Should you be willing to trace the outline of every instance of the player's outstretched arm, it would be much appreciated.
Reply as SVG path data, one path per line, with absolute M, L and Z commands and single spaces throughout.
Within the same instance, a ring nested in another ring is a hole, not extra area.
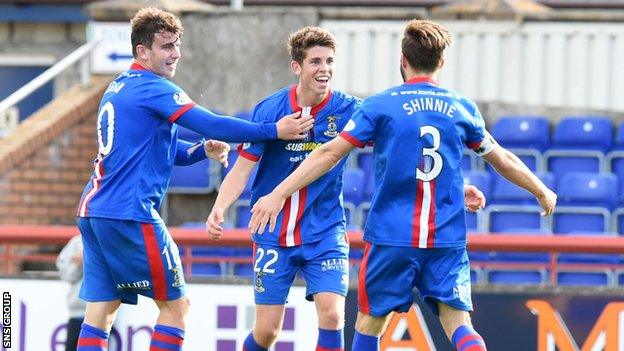
M 206 231 L 213 240 L 217 240 L 221 239 L 223 233 L 223 229 L 221 225 L 225 219 L 225 214 L 231 205 L 240 197 L 255 166 L 257 163 L 239 156 L 233 167 L 223 180 L 220 186 L 217 198 L 211 212 L 206 221 Z
M 268 222 L 270 232 L 273 232 L 276 223 L 276 219 L 283 206 L 286 199 L 296 191 L 311 183 L 330 170 L 345 156 L 355 147 L 352 144 L 341 137 L 338 137 L 314 150 L 296 169 L 269 194 L 259 199 L 252 208 L 252 216 L 250 220 L 249 227 L 252 233 L 263 233 Z
M 468 210 L 472 212 L 475 212 L 485 207 L 486 201 L 484 194 L 476 187 L 472 185 L 464 185 L 465 205 Z
M 284 117 L 277 123 L 255 123 L 228 116 L 218 115 L 200 106 L 196 105 L 181 115 L 175 122 L 202 135 L 207 138 L 222 140 L 226 142 L 257 142 L 280 138 L 281 139 L 300 139 L 305 138 L 306 132 L 313 127 L 313 120 L 311 116 L 301 117 L 299 112 Z
M 497 144 L 496 144 L 492 151 L 482 157 L 495 168 L 498 173 L 515 184 L 525 189 L 535 196 L 543 209 L 542 216 L 550 215 L 554 210 L 558 196 L 552 191 L 530 170 L 526 166 L 518 157 L 509 151 Z
M 215 160 L 221 163 L 224 167 L 228 167 L 228 162 L 227 157 L 230 147 L 227 143 L 215 140 L 207 140 L 209 141 L 201 140 L 194 143 L 184 140 L 178 139 L 177 144 L 176 154 L 174 162 L 175 166 L 185 166 L 193 164 L 207 158 Z

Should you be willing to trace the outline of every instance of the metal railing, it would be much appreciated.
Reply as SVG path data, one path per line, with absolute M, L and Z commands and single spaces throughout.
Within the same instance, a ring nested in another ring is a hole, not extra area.
M 10 108 L 17 104 L 22 100 L 72 66 L 80 60 L 80 79 L 82 86 L 88 86 L 90 78 L 89 55 L 98 42 L 92 41 L 83 45 L 45 71 L 28 83 L 23 86 L 0 102 L 0 115 L 4 113 Z

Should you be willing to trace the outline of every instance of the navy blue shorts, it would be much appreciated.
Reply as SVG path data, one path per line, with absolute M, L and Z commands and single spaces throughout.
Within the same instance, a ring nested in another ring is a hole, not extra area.
M 329 236 L 317 242 L 291 247 L 284 247 L 262 244 L 254 244 L 255 257 L 254 262 L 254 280 L 255 304 L 281 305 L 286 303 L 289 292 L 297 272 L 301 272 L 306 282 L 306 299 L 312 300 L 314 294 L 321 292 L 329 292 L 338 294 L 345 297 L 348 289 L 348 259 L 349 247 L 344 233 Z
M 378 245 L 367 243 L 359 274 L 358 304 L 360 311 L 371 316 L 382 317 L 393 311 L 402 312 L 407 312 L 413 303 L 413 289 L 417 288 L 420 296 L 431 308 L 436 315 L 438 314 L 437 302 L 441 302 L 456 309 L 466 311 L 472 311 L 470 270 L 467 252 L 465 247 L 423 249 L 419 248 Z
M 162 301 L 174 300 L 184 296 L 186 288 L 178 249 L 167 229 L 163 223 L 143 223 L 134 221 L 84 217 L 78 217 L 77 222 L 82 236 L 84 248 L 84 280 L 79 296 L 86 301 L 93 302 L 120 300 L 125 303 L 137 304 L 138 294 Z

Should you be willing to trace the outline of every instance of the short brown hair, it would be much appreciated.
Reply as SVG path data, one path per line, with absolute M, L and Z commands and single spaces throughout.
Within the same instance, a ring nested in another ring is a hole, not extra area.
M 412 20 L 406 25 L 402 42 L 402 53 L 412 68 L 416 70 L 431 73 L 437 69 L 443 56 L 443 51 L 451 44 L 451 34 L 447 29 L 436 23 L 424 20 Z
M 137 45 L 143 45 L 151 48 L 156 33 L 170 32 L 180 37 L 182 36 L 183 28 L 180 19 L 173 14 L 154 7 L 141 8 L 131 21 L 131 25 L 132 29 L 131 34 L 132 53 L 136 58 L 136 49 Z
M 306 50 L 312 47 L 317 46 L 327 47 L 332 49 L 335 52 L 337 46 L 335 38 L 332 33 L 327 30 L 320 27 L 308 26 L 290 34 L 288 41 L 288 48 L 292 60 L 302 63 L 306 54 Z

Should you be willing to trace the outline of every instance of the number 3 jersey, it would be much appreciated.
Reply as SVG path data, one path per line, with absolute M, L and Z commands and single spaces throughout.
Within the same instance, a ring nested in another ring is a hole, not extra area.
M 239 149 L 240 156 L 252 161 L 259 161 L 259 167 L 253 183 L 251 201 L 252 205 L 261 197 L 269 193 L 292 172 L 314 149 L 338 136 L 361 100 L 338 91 L 330 91 L 325 99 L 316 106 L 312 107 L 310 113 L 315 119 L 314 126 L 304 140 L 275 140 L 259 143 L 243 144 Z M 266 231 L 262 234 L 255 233 L 252 238 L 258 243 L 280 246 L 294 246 L 318 241 L 330 235 L 335 235 L 345 230 L 345 221 L 342 200 L 342 176 L 346 160 L 346 157 L 330 171 L 309 185 L 295 192 L 287 200 L 277 219 L 277 224 L 273 233 Z M 252 118 L 254 122 L 275 122 L 285 115 L 302 110 L 296 101 L 296 86 L 281 89 L 261 102 L 255 107 Z
M 369 242 L 380 245 L 407 246 L 423 248 L 466 246 L 465 208 L 461 162 L 465 147 L 473 149 L 481 156 L 492 150 L 494 142 L 484 128 L 484 122 L 475 104 L 451 91 L 439 87 L 427 78 L 414 78 L 401 85 L 366 98 L 340 136 L 360 148 L 371 140 L 374 144 L 375 184 L 376 188 L 366 222 L 364 238 Z
M 78 217 L 100 217 L 153 223 L 162 221 L 157 211 L 167 188 L 176 154 L 177 127 L 173 122 L 195 105 L 182 90 L 170 81 L 147 70 L 136 63 L 129 70 L 121 74 L 110 84 L 103 97 L 98 111 L 97 126 L 98 155 L 94 162 L 95 169 L 84 190 L 78 209 Z

